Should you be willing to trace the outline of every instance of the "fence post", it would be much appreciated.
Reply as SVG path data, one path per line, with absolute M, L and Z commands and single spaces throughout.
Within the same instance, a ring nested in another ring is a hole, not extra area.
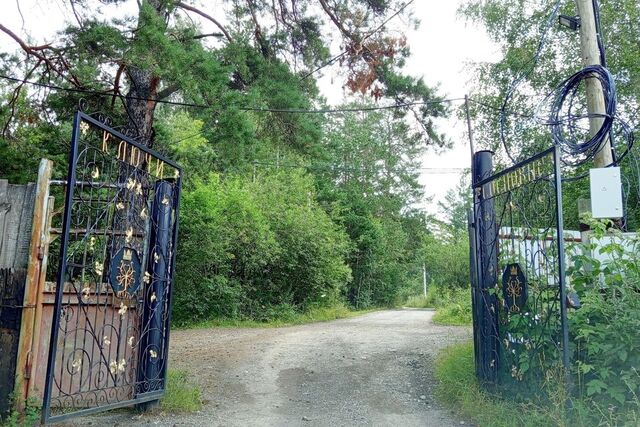
M 478 305 L 477 309 L 478 321 L 474 326 L 476 330 L 479 360 L 478 372 L 480 381 L 495 383 L 497 379 L 499 360 L 498 306 L 497 297 L 489 292 L 496 286 L 498 277 L 498 234 L 492 189 L 490 184 L 478 186 L 483 180 L 491 176 L 493 172 L 493 151 L 479 151 L 474 154 L 473 163 L 473 178 L 475 217 L 475 243 L 477 247 L 477 291 L 476 298 Z
M 50 160 L 42 159 L 40 163 L 36 191 L 31 233 L 29 259 L 23 304 L 24 308 L 21 324 L 18 355 L 16 367 L 15 393 L 16 397 L 15 408 L 21 412 L 24 408 L 24 404 L 29 394 L 29 382 L 31 375 L 31 370 L 35 363 L 35 355 L 33 351 L 34 336 L 39 335 L 38 320 L 41 315 L 41 288 L 44 283 L 44 276 L 46 272 L 46 253 L 48 253 L 47 229 L 48 221 L 49 189 L 49 181 L 51 177 L 53 164 Z

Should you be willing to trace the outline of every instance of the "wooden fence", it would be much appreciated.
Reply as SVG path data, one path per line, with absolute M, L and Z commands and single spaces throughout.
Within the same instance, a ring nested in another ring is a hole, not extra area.
M 16 362 L 18 353 L 26 274 L 29 258 L 29 252 L 33 209 L 35 200 L 35 184 L 19 185 L 13 185 L 4 180 L 0 180 L 0 415 L 6 415 L 10 410 L 10 398 L 15 386 Z
M 0 180 L 0 418 L 10 413 L 12 401 L 16 409 L 21 410 L 27 397 L 38 394 L 30 380 L 37 363 L 41 364 L 47 360 L 37 360 L 37 354 L 47 347 L 49 341 L 41 342 L 41 329 L 43 303 L 42 296 L 44 289 L 48 250 L 50 218 L 53 201 L 49 196 L 49 184 L 53 162 L 43 159 L 40 165 L 37 184 L 16 185 L 10 184 L 5 180 Z

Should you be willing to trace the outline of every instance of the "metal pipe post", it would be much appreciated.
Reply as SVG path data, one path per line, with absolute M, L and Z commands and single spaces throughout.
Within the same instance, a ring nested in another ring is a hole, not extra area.
M 473 165 L 473 178 L 474 198 L 476 209 L 475 231 L 476 237 L 478 270 L 477 275 L 478 300 L 479 304 L 478 312 L 479 320 L 477 325 L 479 362 L 479 380 L 494 384 L 497 380 L 499 360 L 499 349 L 498 302 L 496 296 L 489 292 L 496 286 L 498 278 L 498 236 L 493 196 L 490 183 L 480 186 L 475 185 L 493 174 L 493 151 L 480 151 L 474 154 Z

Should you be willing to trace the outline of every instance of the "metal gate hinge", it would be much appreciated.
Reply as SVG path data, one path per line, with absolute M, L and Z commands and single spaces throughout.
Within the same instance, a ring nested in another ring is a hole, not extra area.
M 27 354 L 27 358 L 25 366 L 23 375 L 24 379 L 29 379 L 31 378 L 32 360 L 32 354 L 30 350 Z

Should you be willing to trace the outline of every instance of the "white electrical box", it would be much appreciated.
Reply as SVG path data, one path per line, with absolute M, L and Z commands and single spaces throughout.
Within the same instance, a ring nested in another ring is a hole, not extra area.
M 621 173 L 619 167 L 611 167 L 607 168 L 590 169 L 590 187 L 592 216 L 595 218 L 619 218 L 623 217 L 623 206 L 621 180 Z

